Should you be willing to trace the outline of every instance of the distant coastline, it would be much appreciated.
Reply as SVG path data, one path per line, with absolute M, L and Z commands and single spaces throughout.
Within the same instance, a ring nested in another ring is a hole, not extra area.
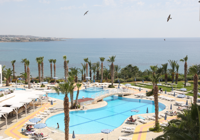
M 63 41 L 67 39 L 68 38 L 63 38 L 47 37 L 41 37 L 26 35 L 28 36 L 24 35 L 0 35 L 0 43 L 11 42 L 43 42 L 58 41 Z

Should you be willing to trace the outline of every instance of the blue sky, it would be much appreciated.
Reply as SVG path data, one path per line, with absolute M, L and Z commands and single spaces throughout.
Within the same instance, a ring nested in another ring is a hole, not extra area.
M 198 0 L 0 0 L 0 34 L 30 35 L 50 37 L 86 38 L 130 38 L 153 37 L 200 37 L 199 5 Z M 168 14 L 171 14 L 173 19 L 167 23 L 166 21 Z M 87 16 L 83 16 L 84 12 L 90 10 Z

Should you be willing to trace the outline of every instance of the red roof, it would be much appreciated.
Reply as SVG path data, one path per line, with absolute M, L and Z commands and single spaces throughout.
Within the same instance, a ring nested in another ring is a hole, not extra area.
M 95 100 L 91 98 L 85 98 L 81 99 L 78 99 L 79 104 L 80 102 L 84 102 L 92 100 Z

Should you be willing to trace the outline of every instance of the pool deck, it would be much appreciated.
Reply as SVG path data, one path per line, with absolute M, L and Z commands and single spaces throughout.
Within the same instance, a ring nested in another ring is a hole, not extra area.
M 126 124 L 124 119 L 124 123 L 119 127 L 109 134 L 98 133 L 96 134 L 76 134 L 76 136 L 75 140 L 100 140 L 103 138 L 106 140 L 107 138 L 110 140 L 118 140 L 119 137 L 125 137 L 132 138 L 132 140 L 150 140 L 162 134 L 162 132 L 158 133 L 151 132 L 147 129 L 154 126 L 154 121 L 148 121 L 148 123 L 144 124 L 138 123 L 138 125 L 132 125 Z M 3 121 L 0 121 L 0 136 L 3 136 L 4 138 L 8 137 L 12 137 L 17 139 L 17 140 L 21 138 L 28 138 L 20 132 L 25 122 L 32 118 L 38 113 L 41 111 L 43 111 L 48 108 L 51 107 L 50 103 L 45 103 L 42 107 L 38 107 L 34 113 L 32 109 L 28 114 L 26 118 L 25 114 L 21 115 L 18 122 L 17 123 L 15 118 L 8 120 L 8 129 L 6 129 L 6 128 Z M 44 133 L 44 135 L 50 134 L 50 137 L 54 140 L 64 140 L 64 133 L 55 129 L 45 128 L 38 131 Z M 107 102 L 103 101 L 102 102 L 98 102 L 97 104 L 88 105 L 87 104 L 86 109 L 93 109 L 102 107 L 107 105 Z M 121 132 L 123 126 L 134 127 L 135 127 L 135 129 L 134 134 L 126 133 Z M 170 105 L 176 103 L 173 101 L 174 102 L 159 99 L 159 102 L 164 104 L 165 106 L 166 104 L 166 109 L 160 112 L 162 113 L 169 109 Z M 55 105 L 54 103 L 54 107 L 63 108 L 63 101 L 58 99 L 57 100 Z M 135 94 L 142 93 L 146 93 L 146 89 L 140 92 L 137 90 L 135 90 L 134 94 L 129 96 L 126 96 L 126 98 L 135 98 L 137 97 L 133 95 Z M 57 114 L 62 113 L 64 111 L 60 111 L 55 113 L 51 113 L 48 117 L 42 120 L 42 122 L 46 123 L 44 122 L 50 117 Z M 176 116 L 171 116 L 173 117 L 168 117 L 167 120 L 170 120 L 176 118 Z M 176 98 L 176 101 L 186 101 L 186 99 L 182 99 Z M 173 106 L 173 111 L 177 111 L 177 107 Z M 162 94 L 162 95 L 174 98 L 173 96 Z M 140 114 L 140 116 L 147 116 L 147 114 Z M 163 118 L 159 120 L 159 122 L 163 122 L 164 120 Z M 149 113 L 148 116 L 151 116 L 155 113 Z M 71 140 L 72 136 L 70 133 L 69 137 Z M 134 119 L 138 116 L 133 116 Z

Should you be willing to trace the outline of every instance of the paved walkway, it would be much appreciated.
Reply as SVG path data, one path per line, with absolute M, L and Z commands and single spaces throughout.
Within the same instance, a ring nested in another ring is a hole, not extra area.
M 9 128 L 5 130 L 5 134 L 9 136 L 10 137 L 16 138 L 17 140 L 21 138 L 29 138 L 27 137 L 26 136 L 21 134 L 20 132 L 24 124 L 31 119 L 35 117 L 34 116 L 40 112 L 45 110 L 50 107 L 51 107 L 53 106 L 49 104 L 51 103 L 47 103 L 45 104 L 39 109 L 33 113 L 21 120 Z

